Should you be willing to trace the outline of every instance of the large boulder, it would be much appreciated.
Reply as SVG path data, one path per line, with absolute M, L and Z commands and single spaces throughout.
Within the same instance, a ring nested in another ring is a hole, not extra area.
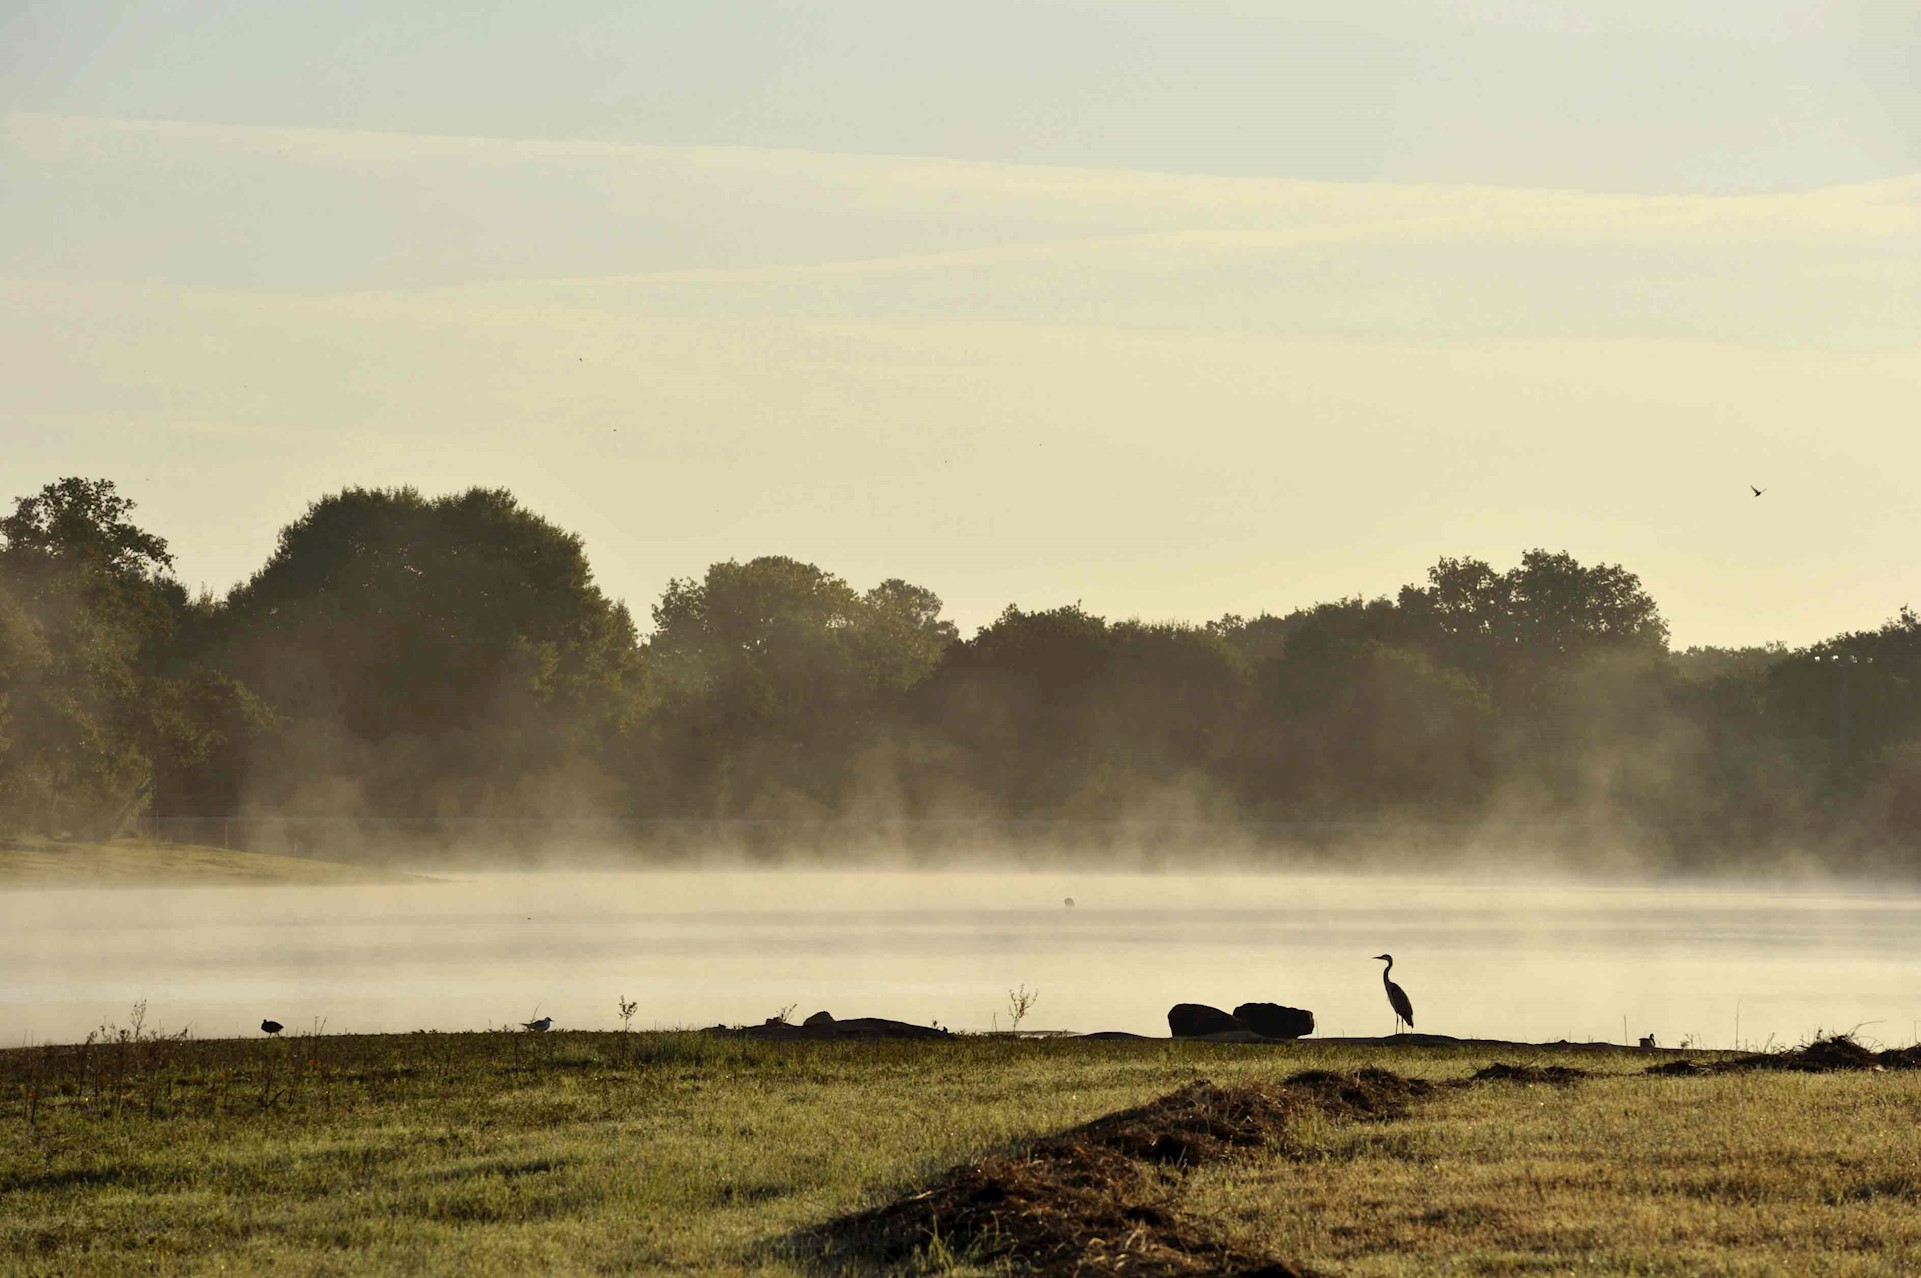
M 1312 1034 L 1316 1025 L 1312 1011 L 1269 1003 L 1245 1003 L 1234 1008 L 1233 1018 L 1267 1038 L 1292 1039 Z
M 1249 1028 L 1228 1013 L 1208 1005 L 1185 1003 L 1170 1007 L 1167 1017 L 1172 1037 L 1189 1038 L 1247 1030 Z

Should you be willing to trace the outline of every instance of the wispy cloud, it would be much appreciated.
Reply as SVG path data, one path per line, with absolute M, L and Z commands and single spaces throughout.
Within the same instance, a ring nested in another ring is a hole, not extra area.
M 1259 256 L 1312 247 L 1422 244 L 1823 243 L 1921 239 L 1921 175 L 1783 194 L 1649 196 L 1530 188 L 1325 182 L 986 163 L 943 159 L 746 148 L 642 145 L 570 140 L 479 138 L 12 114 L 4 118 L 4 151 L 15 161 L 51 168 L 150 169 L 181 160 L 322 174 L 348 201 L 355 185 L 388 182 L 403 172 L 413 184 L 546 181 L 561 189 L 543 192 L 545 221 L 527 225 L 526 236 L 569 234 L 612 217 L 664 219 L 663 205 L 692 210 L 723 200 L 733 218 L 830 211 L 868 223 L 875 239 L 900 241 L 908 251 L 859 253 L 834 234 L 765 248 L 787 233 L 739 237 L 722 261 L 665 262 L 642 270 L 517 274 L 553 283 L 666 284 L 767 282 L 1110 258 Z M 930 223 L 948 245 L 926 245 Z
M 1364 189 L 1342 209 L 1323 209 L 1284 224 L 1267 226 L 1214 226 L 1007 243 L 978 248 L 799 263 L 656 271 L 529 281 L 551 285 L 618 286 L 718 283 L 767 283 L 926 271 L 944 271 L 1076 260 L 1263 256 L 1297 249 L 1422 244 L 1621 244 L 1702 241 L 1718 244 L 1805 242 L 1831 239 L 1921 237 L 1921 179 L 1779 197 L 1649 199 L 1449 188 L 1380 188 L 1380 197 Z M 1382 216 L 1370 204 L 1400 203 L 1411 190 L 1431 198 L 1433 208 L 1424 212 L 1406 206 L 1399 216 Z

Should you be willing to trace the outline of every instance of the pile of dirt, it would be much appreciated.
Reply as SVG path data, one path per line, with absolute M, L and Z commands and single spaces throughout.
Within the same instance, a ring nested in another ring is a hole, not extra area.
M 1310 1272 L 1239 1247 L 1174 1204 L 1181 1170 L 1232 1156 L 1237 1151 L 1284 1144 L 1292 1117 L 1308 1109 L 1350 1119 L 1400 1115 L 1429 1085 L 1370 1068 L 1352 1076 L 1313 1071 L 1279 1085 L 1220 1087 L 1205 1081 L 1039 1141 L 1017 1154 L 991 1156 L 950 1171 L 925 1189 L 871 1210 L 832 1221 L 799 1240 L 802 1250 L 840 1268 L 896 1270 L 916 1256 L 935 1252 L 1035 1275 L 1142 1275 L 1230 1274 L 1253 1278 L 1311 1278 Z
M 1291 1116 L 1305 1105 L 1338 1118 L 1392 1117 L 1404 1113 L 1410 1100 L 1427 1093 L 1429 1086 L 1424 1080 L 1408 1079 L 1384 1070 L 1368 1068 L 1352 1075 L 1316 1070 L 1293 1075 L 1278 1087 L 1242 1086 L 1224 1088 L 1202 1081 L 1137 1108 L 1108 1115 L 1051 1140 L 1106 1147 L 1143 1162 L 1189 1166 L 1221 1160 L 1237 1149 L 1282 1145 Z
M 1265 1257 L 1242 1253 L 1172 1204 L 1173 1188 L 1165 1175 L 1111 1148 L 1086 1146 L 1038 1149 L 1026 1157 L 991 1157 L 955 1170 L 924 1191 L 869 1212 L 828 1224 L 823 1258 L 852 1261 L 854 1266 L 892 1273 L 918 1255 L 940 1252 L 987 1264 L 998 1260 L 1017 1272 L 1044 1275 L 1166 1275 L 1266 1272 L 1277 1278 L 1300 1271 L 1271 1267 Z
M 1746 1070 L 1760 1069 L 1805 1072 L 1828 1072 L 1869 1069 L 1877 1063 L 1877 1054 L 1846 1035 L 1817 1039 L 1801 1047 L 1781 1052 L 1752 1055 L 1724 1063 L 1724 1068 Z
M 1875 1051 L 1857 1042 L 1848 1033 L 1819 1039 L 1797 1048 L 1706 1063 L 1690 1061 L 1675 1061 L 1647 1069 L 1650 1074 L 1681 1075 L 1763 1070 L 1820 1073 L 1866 1070 L 1900 1070 L 1921 1069 L 1921 1045 Z
M 1554 1065 L 1543 1067 L 1527 1063 L 1509 1064 L 1496 1062 L 1472 1075 L 1472 1081 L 1505 1081 L 1527 1084 L 1541 1083 L 1564 1085 L 1589 1077 L 1589 1071 L 1573 1067 Z
M 1702 1075 L 1712 1072 L 1708 1067 L 1697 1061 L 1683 1058 L 1669 1061 L 1659 1065 L 1646 1067 L 1645 1074 L 1660 1076 L 1691 1076 Z

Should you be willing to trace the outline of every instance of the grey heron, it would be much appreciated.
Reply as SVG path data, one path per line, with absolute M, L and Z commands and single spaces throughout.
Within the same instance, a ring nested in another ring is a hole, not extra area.
M 1386 965 L 1383 972 L 1383 981 L 1388 1000 L 1396 1015 L 1395 1033 L 1399 1033 L 1402 1021 L 1411 1029 L 1414 1025 L 1413 1012 L 1410 1000 L 1404 990 L 1389 978 L 1394 960 L 1390 954 L 1375 956 L 1376 961 L 1385 961 Z

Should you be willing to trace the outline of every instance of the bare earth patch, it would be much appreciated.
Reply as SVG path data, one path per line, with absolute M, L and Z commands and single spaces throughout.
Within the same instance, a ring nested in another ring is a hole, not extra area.
M 1209 1221 L 1183 1211 L 1176 1202 L 1182 1172 L 1255 1149 L 1284 1147 L 1292 1122 L 1306 1110 L 1339 1119 L 1393 1118 L 1430 1087 L 1377 1068 L 1351 1074 L 1315 1070 L 1280 1083 L 1222 1087 L 1206 1080 L 1032 1144 L 1019 1154 L 990 1156 L 951 1171 L 926 1188 L 874 1209 L 846 1216 L 801 1236 L 801 1248 L 836 1267 L 898 1269 L 902 1264 L 939 1265 L 957 1259 L 1041 1275 L 1173 1275 L 1207 1273 L 1303 1278 L 1313 1272 L 1227 1240 Z

